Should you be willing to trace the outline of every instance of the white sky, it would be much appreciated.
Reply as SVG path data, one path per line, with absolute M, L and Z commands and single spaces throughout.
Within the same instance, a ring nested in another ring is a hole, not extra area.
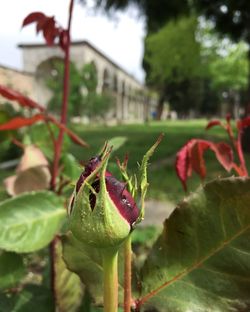
M 141 81 L 144 79 L 144 73 L 141 65 L 142 61 L 143 53 L 144 22 L 143 18 L 139 16 L 135 9 L 131 8 L 124 13 L 117 13 L 115 19 L 111 20 L 101 14 L 93 13 L 93 11 L 78 4 L 78 0 L 75 0 L 72 23 L 72 30 L 71 34 L 73 40 L 87 40 L 99 49 L 111 59 Z M 34 43 L 43 42 L 41 35 L 36 37 L 35 26 L 33 25 L 27 26 L 21 30 L 21 25 L 24 18 L 30 13 L 34 11 L 40 11 L 49 16 L 54 15 L 59 23 L 64 26 L 66 25 L 69 0 L 0 0 L 0 64 L 14 68 L 22 69 L 22 59 L 21 52 L 17 47 L 17 43 Z

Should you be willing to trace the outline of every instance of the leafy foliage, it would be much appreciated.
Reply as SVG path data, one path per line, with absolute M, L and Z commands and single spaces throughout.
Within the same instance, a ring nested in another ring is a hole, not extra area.
M 23 278 L 25 274 L 25 270 L 23 260 L 21 256 L 12 252 L 2 252 L 0 255 L 0 274 L 1 278 L 0 283 L 0 289 L 2 289 L 14 287 L 20 282 L 21 278 Z
M 83 284 L 84 284 L 92 299 L 97 306 L 103 304 L 103 275 L 102 252 L 100 249 L 91 247 L 79 241 L 73 236 L 71 232 L 69 232 L 62 237 L 63 247 L 63 258 L 66 263 L 68 269 L 77 274 L 80 278 Z M 124 261 L 122 251 L 119 257 L 119 297 L 119 301 L 122 302 L 123 280 L 123 269 Z
M 182 183 L 185 190 L 186 190 L 186 182 L 187 178 L 191 176 L 194 170 L 203 180 L 206 175 L 206 170 L 205 163 L 203 155 L 207 149 L 211 149 L 215 154 L 219 163 L 229 172 L 234 169 L 239 176 L 248 176 L 248 172 L 246 167 L 245 160 L 242 149 L 242 144 L 241 140 L 242 130 L 249 125 L 249 118 L 245 118 L 237 123 L 237 128 L 238 134 L 235 136 L 232 129 L 231 122 L 231 117 L 229 114 L 226 118 L 226 124 L 223 123 L 219 120 L 212 120 L 207 124 L 206 130 L 216 126 L 220 126 L 227 132 L 234 150 L 238 157 L 239 164 L 233 160 L 233 151 L 231 147 L 227 144 L 223 142 L 215 143 L 208 141 L 197 139 L 192 139 L 185 144 L 176 155 L 176 162 L 175 164 L 176 172 Z
M 64 210 L 62 199 L 49 192 L 34 192 L 16 196 L 15 198 L 6 200 L 0 204 L 0 247 L 6 250 L 11 251 L 19 252 L 19 253 L 36 251 L 46 246 L 53 238 L 59 229 L 65 217 L 65 208 Z
M 222 90 L 228 90 L 230 89 L 235 90 L 239 90 L 246 89 L 247 85 L 247 53 L 245 44 L 241 43 L 232 47 L 228 49 L 226 56 L 219 56 L 211 63 L 210 68 L 210 74 L 212 79 L 213 87 Z
M 204 15 L 210 20 L 214 23 L 216 30 L 223 36 L 229 36 L 233 41 L 237 42 L 241 40 L 247 43 L 247 61 L 250 62 L 250 55 L 249 51 L 250 43 L 250 17 L 248 13 L 250 8 L 249 1 L 245 0 L 241 1 L 233 0 L 216 0 L 212 2 L 205 0 L 195 0 L 194 4 L 197 9 L 197 11 Z M 248 91 L 247 96 L 249 102 L 250 92 L 250 81 L 248 76 L 247 87 L 248 85 Z M 231 64 L 233 71 L 239 66 L 240 62 L 239 60 L 235 62 L 235 65 Z M 230 58 L 233 59 L 233 57 Z
M 204 14 L 207 18 L 212 20 L 215 24 L 217 30 L 222 34 L 226 34 L 236 41 L 243 40 L 249 43 L 249 24 L 250 18 L 248 14 L 250 7 L 249 1 L 245 0 L 241 1 L 233 0 L 216 0 L 212 2 L 205 0 L 197 0 L 194 2 L 196 7 L 201 14 Z
M 27 285 L 20 293 L 8 295 L 4 294 L 0 294 L 0 298 L 1 302 L 0 311 L 3 312 L 14 312 L 12 311 L 21 312 L 33 312 L 31 311 L 44 312 L 53 311 L 54 307 L 53 299 L 50 292 L 47 288 L 35 285 Z
M 189 109 L 198 109 L 201 105 L 201 94 L 203 86 L 201 78 L 204 76 L 204 68 L 201 56 L 201 44 L 197 39 L 196 33 L 198 25 L 198 21 L 195 15 L 190 17 L 182 17 L 176 20 L 172 20 L 165 24 L 158 32 L 149 34 L 145 40 L 145 47 L 144 62 L 147 69 L 147 84 L 157 90 L 161 96 L 158 105 L 158 118 L 160 118 L 164 101 L 169 101 L 171 108 L 181 113 L 187 113 Z
M 185 190 L 186 188 L 186 182 L 187 178 L 191 176 L 193 169 L 199 176 L 200 174 L 201 179 L 204 179 L 206 175 L 206 170 L 204 158 L 204 153 L 207 149 L 211 149 L 215 154 L 218 160 L 223 167 L 228 171 L 232 170 L 233 164 L 233 153 L 231 147 L 227 144 L 223 143 L 215 143 L 203 140 L 193 139 L 188 142 L 185 145 L 177 154 L 176 161 L 176 168 L 177 174 L 183 184 Z
M 95 0 L 97 10 L 98 9 L 102 8 L 109 12 L 116 10 L 123 10 L 130 6 L 136 5 L 139 9 L 141 14 L 145 16 L 147 27 L 148 32 L 156 32 L 160 28 L 168 21 L 172 18 L 176 18 L 188 14 L 190 11 L 190 6 L 188 1 L 184 0 L 185 1 L 179 0 L 171 1 L 161 0 L 157 1 L 145 0 Z M 83 0 L 80 1 L 84 3 Z
M 42 32 L 47 45 L 59 44 L 64 54 L 64 64 L 56 64 L 57 77 L 64 75 L 64 95 L 59 94 L 63 87 L 54 78 L 47 82 L 54 94 L 53 101 L 54 112 L 60 112 L 60 119 L 55 118 L 47 109 L 20 93 L 0 85 L 0 95 L 31 111 L 29 116 L 14 116 L 10 119 L 3 116 L 0 131 L 10 131 L 42 122 L 43 126 L 37 124 L 23 142 L 30 144 L 30 140 L 42 148 L 50 163 L 43 157 L 42 163 L 39 155 L 23 157 L 14 178 L 19 185 L 11 195 L 26 190 L 25 179 L 32 188 L 44 180 L 37 167 L 51 168 L 45 185 L 54 191 L 25 193 L 0 203 L 0 258 L 0 288 L 8 290 L 0 295 L 1 311 L 61 311 L 100 311 L 99 307 L 93 307 L 92 303 L 103 305 L 103 269 L 100 249 L 94 249 L 76 240 L 70 232 L 63 236 L 65 263 L 62 258 L 61 240 L 58 235 L 65 217 L 65 187 L 77 178 L 81 169 L 75 162 L 74 156 L 68 152 L 67 144 L 64 140 L 64 132 L 75 142 L 83 146 L 88 145 L 70 129 L 66 127 L 68 100 L 71 104 L 71 115 L 87 114 L 91 119 L 103 115 L 113 103 L 109 93 L 104 96 L 97 94 L 97 75 L 93 64 L 88 64 L 79 72 L 73 65 L 69 68 L 70 27 L 74 0 L 70 0 L 68 26 L 65 30 L 52 18 L 40 12 L 33 12 L 24 19 L 23 26 L 35 23 L 37 32 Z M 137 291 L 132 301 L 130 294 L 124 296 L 127 308 L 124 303 L 124 311 L 130 311 L 132 306 L 138 311 L 210 311 L 212 306 L 217 311 L 246 311 L 250 309 L 249 289 L 250 273 L 249 260 L 250 212 L 248 208 L 250 179 L 246 178 L 218 179 L 209 183 L 181 202 L 169 219 L 165 221 L 163 232 L 154 245 L 148 244 L 149 254 L 144 264 L 142 259 L 136 261 L 140 272 L 135 271 Z M 184 17 L 191 12 L 190 1 L 149 1 L 133 0 L 129 1 L 97 0 L 96 4 L 103 4 L 107 8 L 123 8 L 129 3 L 137 3 L 147 16 L 146 62 L 148 66 L 148 81 L 162 92 L 162 99 L 172 92 L 172 102 L 178 103 L 176 96 L 181 89 L 187 101 L 196 93 L 203 73 L 201 64 L 206 57 L 213 61 L 206 68 L 213 80 L 214 88 L 220 90 L 227 88 L 239 91 L 246 86 L 246 79 L 240 75 L 245 71 L 246 50 L 242 44 L 238 46 L 223 59 L 213 52 L 202 59 L 205 50 L 197 39 L 197 17 Z M 228 132 L 232 147 L 224 143 L 215 143 L 205 140 L 191 139 L 177 155 L 177 169 L 183 185 L 193 170 L 204 178 L 206 171 L 203 155 L 206 150 L 211 149 L 223 167 L 229 171 L 233 168 L 240 177 L 248 175 L 241 144 L 241 131 L 250 125 L 250 117 L 236 123 L 238 132 L 235 137 L 228 115 L 226 123 L 216 120 L 209 122 L 207 129 L 218 125 Z M 35 252 L 45 247 L 50 243 L 51 289 L 43 286 L 25 285 L 20 282 L 25 272 L 22 256 L 13 252 L 22 253 Z M 146 168 L 149 158 L 159 142 L 160 138 L 144 157 L 140 168 L 140 181 L 127 173 L 128 156 L 118 166 L 125 181 L 133 194 L 141 197 L 141 219 L 144 212 L 143 202 L 148 185 Z M 123 293 L 130 292 L 128 273 L 132 270 L 128 260 L 132 254 L 129 244 L 128 255 L 120 253 L 119 265 L 119 302 L 122 302 Z M 245 15 L 240 11 L 232 13 L 237 25 L 244 28 Z M 124 137 L 115 137 L 112 142 L 115 150 L 125 142 Z M 116 182 L 112 191 L 123 202 L 122 194 Z M 111 174 L 103 169 L 102 177 L 105 184 Z M 226 8 L 231 14 L 234 1 L 226 1 Z M 227 15 L 220 1 L 216 1 L 222 14 Z M 97 198 L 98 187 L 89 185 L 91 189 Z M 232 149 L 236 152 L 239 163 L 233 161 Z M 27 149 L 22 143 L 14 139 L 18 146 Z M 83 289 L 81 281 L 86 285 L 82 304 Z M 176 49 L 178 42 L 182 42 L 182 49 Z M 89 188 L 85 197 L 90 200 Z M 169 21 L 181 15 L 180 19 Z M 17 286 L 14 292 L 11 288 Z M 225 65 L 230 71 L 225 70 Z
M 68 35 L 67 31 L 62 28 L 63 27 L 58 26 L 55 20 L 54 16 L 50 17 L 46 16 L 44 13 L 40 12 L 33 12 L 28 15 L 23 21 L 22 27 L 26 26 L 32 23 L 36 23 L 36 30 L 38 34 L 41 30 L 43 32 L 43 36 L 46 41 L 47 45 L 52 45 L 55 43 L 55 39 L 58 39 L 60 46 L 63 50 L 65 50 L 68 40 Z
M 73 272 L 77 273 L 81 279 L 83 283 L 87 286 L 88 290 L 95 299 L 96 303 L 102 303 L 102 294 L 103 284 L 102 279 L 103 273 L 101 252 L 98 249 L 87 246 L 77 240 L 72 234 L 73 233 L 69 233 L 63 237 L 63 256 L 68 268 Z
M 6 126 L 8 130 L 21 128 L 25 126 L 29 126 L 38 121 L 39 120 L 44 120 L 49 121 L 56 125 L 59 129 L 63 129 L 68 135 L 72 140 L 74 142 L 81 145 L 86 147 L 87 143 L 85 142 L 69 129 L 62 123 L 58 121 L 55 117 L 45 112 L 45 108 L 31 99 L 27 97 L 16 91 L 1 85 L 0 86 L 0 95 L 10 100 L 14 100 L 18 102 L 22 107 L 26 107 L 30 109 L 36 109 L 42 113 L 34 116 L 30 118 L 16 117 L 12 119 L 7 121 L 1 125 L 2 131 L 6 130 L 5 128 Z
M 182 18 L 178 20 L 171 21 L 156 33 L 149 35 L 146 39 L 145 61 L 149 64 L 151 70 L 149 73 L 148 80 L 149 84 L 152 81 L 160 83 L 165 83 L 165 81 L 178 81 L 199 75 L 201 66 L 200 53 L 200 46 L 195 37 L 195 32 L 197 28 L 197 17 L 190 17 L 188 18 Z M 181 42 L 181 50 L 179 45 Z
M 72 272 L 67 269 L 62 257 L 62 245 L 59 237 L 54 240 L 54 271 L 55 277 L 54 282 L 56 301 L 59 311 L 64 312 L 72 312 L 77 311 L 81 303 L 83 295 L 83 287 L 79 278 L 76 274 Z
M 18 129 L 22 127 L 29 126 L 39 121 L 44 120 L 45 120 L 45 116 L 42 114 L 37 114 L 29 118 L 27 117 L 18 117 L 12 118 L 9 122 L 3 123 L 5 124 L 0 125 L 0 131 L 7 130 L 13 130 Z
M 80 116 L 85 115 L 92 119 L 97 117 L 101 117 L 106 114 L 110 107 L 114 104 L 112 96 L 108 94 L 97 94 L 97 73 L 95 67 L 93 63 L 85 64 L 81 70 L 78 70 L 72 62 L 70 65 L 70 78 L 71 76 L 69 87 L 70 88 L 69 95 L 69 103 L 68 116 Z M 53 95 L 49 102 L 49 107 L 53 112 L 59 113 L 62 101 L 62 95 L 60 91 L 63 86 L 63 69 L 64 71 L 63 63 L 55 60 L 52 64 L 53 69 L 53 73 L 56 73 L 56 80 L 54 74 L 49 77 L 46 82 L 48 87 L 52 91 Z
M 249 296 L 249 275 L 250 269 L 249 265 L 250 211 L 247 204 L 250 198 L 250 179 L 232 178 L 211 182 L 180 203 L 169 219 L 165 221 L 163 233 L 153 247 L 141 273 L 142 281 L 142 296 L 137 306 L 154 307 L 159 311 L 210 311 L 211 305 L 215 311 L 237 311 L 242 310 L 247 311 L 250 305 Z
M 48 104 L 48 108 L 49 110 L 58 114 L 60 113 L 63 94 L 59 91 L 63 89 L 63 80 L 64 66 L 63 62 L 55 59 L 56 60 L 52 60 L 51 65 L 53 69 L 50 73 L 46 72 L 44 77 L 47 87 L 52 91 L 52 96 Z M 79 72 L 75 66 L 74 63 L 70 63 L 70 76 L 71 78 L 69 84 L 69 102 L 68 113 L 69 117 L 74 116 L 80 116 L 82 108 L 82 99 L 81 88 L 83 85 L 82 78 Z

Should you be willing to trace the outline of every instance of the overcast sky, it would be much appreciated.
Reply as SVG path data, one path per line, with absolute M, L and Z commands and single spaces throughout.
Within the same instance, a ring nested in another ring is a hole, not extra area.
M 122 67 L 142 82 L 144 78 L 144 74 L 141 65 L 143 54 L 144 20 L 140 17 L 134 8 L 131 8 L 124 13 L 116 14 L 116 18 L 111 20 L 99 13 L 94 14 L 92 10 L 85 8 L 75 0 L 75 4 L 72 23 L 72 40 L 87 40 L 99 49 L 116 63 Z M 9 66 L 13 68 L 22 69 L 22 59 L 21 52 L 17 47 L 18 43 L 31 43 L 43 42 L 41 36 L 36 36 L 35 31 L 35 25 L 28 26 L 21 30 L 21 26 L 23 18 L 33 11 L 40 11 L 50 16 L 55 15 L 57 21 L 64 26 L 66 25 L 69 0 L 8 0 L 6 1 L 0 0 L 0 65 Z

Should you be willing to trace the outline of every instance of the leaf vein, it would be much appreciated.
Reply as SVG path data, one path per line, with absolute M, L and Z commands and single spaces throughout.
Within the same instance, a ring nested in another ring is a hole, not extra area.
M 250 278 L 239 275 L 232 274 L 227 272 L 223 272 L 215 270 L 211 270 L 213 269 L 207 267 L 203 265 L 203 266 L 199 268 L 202 270 L 203 270 L 216 274 L 225 275 L 232 278 L 240 279 L 244 281 L 250 281 Z
M 211 250 L 211 252 L 207 255 L 202 258 L 194 264 L 184 270 L 168 281 L 164 283 L 144 296 L 138 300 L 139 305 L 141 305 L 146 302 L 146 301 L 166 287 L 177 281 L 178 281 L 185 276 L 190 273 L 195 269 L 201 266 L 204 262 L 217 253 L 223 248 L 229 244 L 232 241 L 237 238 L 250 228 L 250 225 L 247 225 L 247 226 L 240 230 L 239 232 L 228 239 L 224 241 L 215 249 Z

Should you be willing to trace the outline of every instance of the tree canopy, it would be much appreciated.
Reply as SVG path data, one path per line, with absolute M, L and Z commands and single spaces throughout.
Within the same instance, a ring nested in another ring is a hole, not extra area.
M 147 36 L 145 46 L 145 60 L 150 66 L 150 71 L 148 74 L 148 82 L 154 84 L 157 82 L 177 82 L 188 78 L 200 76 L 201 72 L 200 44 L 196 39 L 195 34 L 197 27 L 197 17 L 185 17 L 180 19 L 171 21 L 156 33 Z
M 224 35 L 229 35 L 234 41 L 238 41 L 242 40 L 250 44 L 250 2 L 247 0 L 212 0 L 214 1 L 206 0 L 195 0 L 194 4 L 199 13 L 204 15 L 215 24 L 217 31 Z
M 166 98 L 176 103 L 182 101 L 186 102 L 186 111 L 190 106 L 188 102 L 201 101 L 200 93 L 214 101 L 222 90 L 231 89 L 237 92 L 246 89 L 247 75 L 249 76 L 248 81 L 249 99 L 250 97 L 250 72 L 247 72 L 247 54 L 250 63 L 250 47 L 247 51 L 246 46 L 241 42 L 245 42 L 250 46 L 250 2 L 246 0 L 197 0 L 191 1 L 183 0 L 161 0 L 157 1 L 145 0 L 95 0 L 96 7 L 100 7 L 107 11 L 112 13 L 117 10 L 122 10 L 131 5 L 136 5 L 140 13 L 145 16 L 147 34 L 145 40 L 145 47 L 143 65 L 146 72 L 146 83 L 159 92 L 158 117 L 161 113 L 163 103 Z M 212 29 L 206 29 L 209 39 L 204 32 L 200 32 L 200 25 L 195 18 L 195 13 L 199 18 L 204 17 L 212 24 Z M 224 54 L 217 53 L 219 49 L 223 50 L 224 43 L 226 36 L 229 43 L 224 50 Z M 203 98 L 203 108 L 212 106 Z M 184 103 L 180 106 L 176 104 L 175 107 L 181 107 L 185 110 Z M 219 40 L 216 31 L 222 36 Z M 210 43 L 210 48 L 206 47 L 206 43 Z M 232 41 L 241 43 L 233 45 Z
M 56 113 L 60 113 L 62 98 L 63 79 L 64 65 L 62 61 L 55 60 L 52 64 L 53 69 L 50 75 L 46 80 L 46 86 L 50 89 L 52 93 L 52 97 L 49 101 L 48 105 L 51 110 Z M 69 116 L 79 115 L 80 111 L 81 101 L 82 103 L 81 87 L 82 83 L 81 76 L 79 72 L 72 62 L 70 65 L 70 75 L 69 90 L 70 88 L 69 97 Z
M 113 104 L 113 100 L 111 96 L 107 94 L 98 94 L 96 90 L 98 81 L 97 78 L 97 73 L 95 67 L 93 63 L 85 64 L 81 70 L 78 70 L 73 63 L 71 63 L 70 70 L 70 81 L 69 104 L 69 116 L 80 116 L 84 115 L 90 118 L 103 116 Z M 62 100 L 62 96 L 60 91 L 62 87 L 63 68 L 63 64 L 60 62 L 55 62 L 53 65 L 53 71 L 54 75 L 52 75 L 48 78 L 46 82 L 48 87 L 52 92 L 52 96 L 49 102 L 50 109 L 56 113 L 59 113 L 60 107 Z
M 228 54 L 218 56 L 210 65 L 210 73 L 214 88 L 225 89 L 232 89 L 236 91 L 246 89 L 247 85 L 247 46 L 243 43 L 238 44 L 230 46 L 226 52 Z
M 108 12 L 119 10 L 124 10 L 130 5 L 135 5 L 139 9 L 140 13 L 144 15 L 146 19 L 147 32 L 154 32 L 164 26 L 166 22 L 173 18 L 176 18 L 180 16 L 189 14 L 190 10 L 189 0 L 171 0 L 173 1 L 165 0 L 159 0 L 155 1 L 149 0 L 94 0 L 95 5 L 97 9 L 101 8 Z M 80 0 L 80 2 L 85 3 L 85 0 Z

